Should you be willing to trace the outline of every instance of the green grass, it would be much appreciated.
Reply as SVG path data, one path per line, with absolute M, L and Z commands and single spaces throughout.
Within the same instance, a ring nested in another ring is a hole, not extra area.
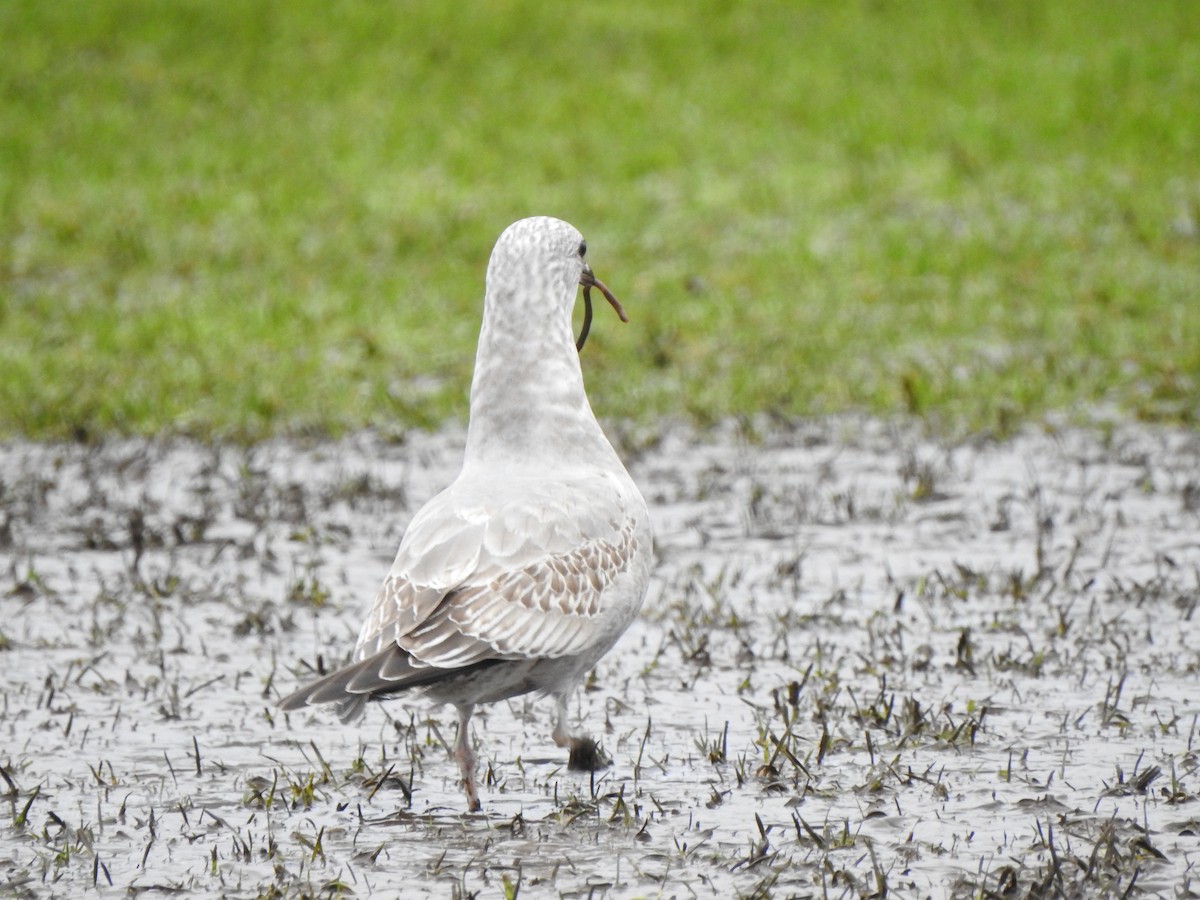
M 368 424 L 429 425 L 464 414 L 487 254 L 502 227 L 527 213 L 559 214 L 585 231 L 593 264 L 632 314 L 626 327 L 602 309 L 584 360 L 594 406 L 605 416 L 685 415 L 701 422 L 752 410 L 793 416 L 854 408 L 1001 430 L 1050 410 L 1116 407 L 1129 415 L 1193 423 L 1200 414 L 1200 24 L 1192 2 L 725 3 L 487 4 L 487 14 L 441 3 L 9 1 L 0 11 L 0 431 L 47 438 L 165 430 L 247 437 L 298 429 L 332 431 Z

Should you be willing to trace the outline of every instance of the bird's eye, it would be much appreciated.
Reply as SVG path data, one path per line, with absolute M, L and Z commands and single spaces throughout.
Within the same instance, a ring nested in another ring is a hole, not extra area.
M 580 258 L 584 258 L 586 254 L 587 249 L 587 245 L 586 240 L 580 242 L 578 251 Z

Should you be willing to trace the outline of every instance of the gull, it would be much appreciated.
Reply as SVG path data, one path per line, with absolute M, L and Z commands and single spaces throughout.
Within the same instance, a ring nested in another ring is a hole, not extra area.
M 579 355 L 591 324 L 590 288 L 599 288 L 624 322 L 628 320 L 619 302 L 585 262 L 586 242 L 572 225 L 551 217 L 532 217 L 513 223 L 500 236 L 488 261 L 482 323 L 470 396 L 470 413 L 462 469 L 453 482 L 416 513 L 403 536 L 394 561 L 362 627 L 351 663 L 293 692 L 279 704 L 284 711 L 331 702 L 345 723 L 359 717 L 368 702 L 411 692 L 457 707 L 458 731 L 454 752 L 470 812 L 481 810 L 468 726 L 475 707 L 534 692 L 553 697 L 558 711 L 551 739 L 569 750 L 568 768 L 592 771 L 606 764 L 594 739 L 568 729 L 566 705 L 582 680 L 637 616 L 647 588 L 652 558 L 652 534 L 646 502 L 593 415 L 584 387 Z M 571 316 L 579 285 L 584 289 L 585 317 L 579 340 L 573 338 Z

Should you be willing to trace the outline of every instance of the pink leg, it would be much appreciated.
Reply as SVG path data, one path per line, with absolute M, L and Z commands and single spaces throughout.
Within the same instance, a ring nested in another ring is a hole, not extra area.
M 454 750 L 454 755 L 460 769 L 469 812 L 478 812 L 481 808 L 475 776 L 476 759 L 470 745 L 469 722 L 473 712 L 473 704 L 456 706 L 459 717 L 459 728 Z

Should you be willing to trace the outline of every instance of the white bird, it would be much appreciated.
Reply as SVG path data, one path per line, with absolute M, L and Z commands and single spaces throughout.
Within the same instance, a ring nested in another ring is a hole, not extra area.
M 537 691 L 552 696 L 558 706 L 553 742 L 569 749 L 569 768 L 587 770 L 604 765 L 595 741 L 567 729 L 567 702 L 583 678 L 628 627 L 643 603 L 652 562 L 652 534 L 646 503 L 595 418 L 585 392 L 579 357 L 591 318 L 590 287 L 598 287 L 626 322 L 622 307 L 585 262 L 586 243 L 574 226 L 551 217 L 534 217 L 515 222 L 499 237 L 489 261 L 463 465 L 456 479 L 415 514 L 360 633 L 352 662 L 283 699 L 283 710 L 333 702 L 344 722 L 359 716 L 368 701 L 411 690 L 457 707 L 459 722 L 455 753 L 470 811 L 480 810 L 468 725 L 475 706 Z M 586 320 L 577 346 L 570 319 L 578 286 L 584 286 Z

